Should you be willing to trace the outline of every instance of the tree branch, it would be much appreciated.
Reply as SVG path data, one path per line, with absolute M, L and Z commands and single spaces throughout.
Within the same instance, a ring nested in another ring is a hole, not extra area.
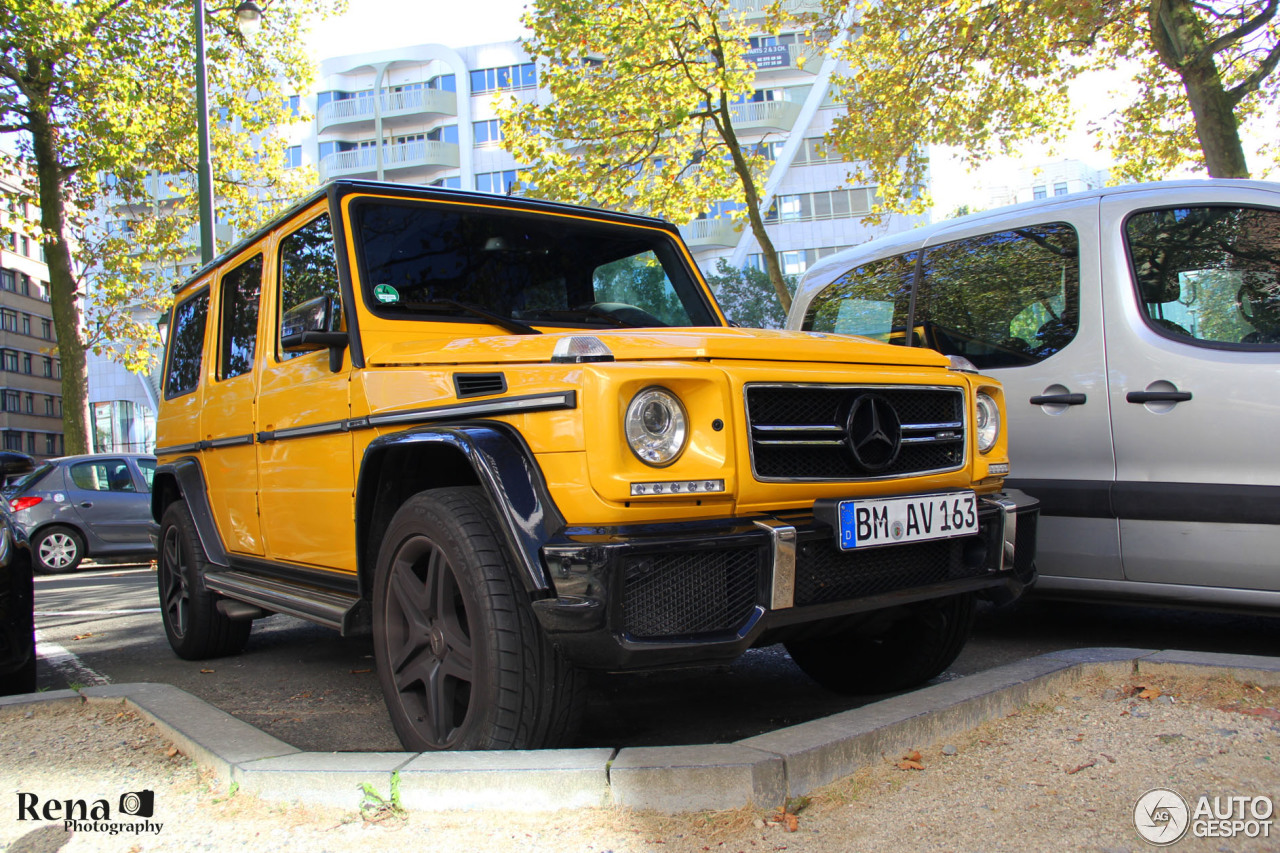
M 1230 32 L 1223 35 L 1208 44 L 1202 53 L 1212 56 L 1229 46 L 1243 39 L 1267 25 L 1274 18 L 1278 8 L 1280 8 L 1280 0 L 1268 0 L 1267 6 L 1255 17 Z
M 1258 89 L 1262 81 L 1274 71 L 1280 62 L 1280 43 L 1277 43 L 1254 71 L 1250 74 L 1239 84 L 1225 93 L 1232 108 L 1245 97 Z

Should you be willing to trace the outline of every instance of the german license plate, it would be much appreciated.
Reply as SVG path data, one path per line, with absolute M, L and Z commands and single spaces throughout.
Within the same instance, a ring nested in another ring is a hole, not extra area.
M 971 535 L 978 532 L 976 496 L 971 492 L 952 492 L 943 494 L 920 495 L 897 498 L 841 501 L 838 506 L 839 526 L 836 538 L 841 549 L 848 550 L 856 548 L 942 539 Z

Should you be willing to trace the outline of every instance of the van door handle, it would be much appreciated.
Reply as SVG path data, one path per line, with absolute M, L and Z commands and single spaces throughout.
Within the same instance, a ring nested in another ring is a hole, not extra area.
M 1087 399 L 1086 395 L 1082 393 L 1068 393 L 1066 394 L 1058 394 L 1040 395 L 1031 397 L 1029 402 L 1033 405 L 1065 405 L 1070 406 L 1086 404 Z
M 84 501 L 79 504 L 80 507 L 85 508 L 91 508 L 93 505 L 93 503 L 89 501 Z
M 1185 391 L 1136 391 L 1127 393 L 1126 398 L 1127 402 L 1137 404 L 1144 404 L 1154 402 L 1185 402 L 1191 400 L 1193 396 L 1191 392 Z

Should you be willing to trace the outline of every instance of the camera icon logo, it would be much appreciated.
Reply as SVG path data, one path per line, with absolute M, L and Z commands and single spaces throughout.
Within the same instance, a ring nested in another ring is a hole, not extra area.
M 143 790 L 135 792 L 127 792 L 121 795 L 119 802 L 119 811 L 124 814 L 134 816 L 148 818 L 154 815 L 154 790 Z

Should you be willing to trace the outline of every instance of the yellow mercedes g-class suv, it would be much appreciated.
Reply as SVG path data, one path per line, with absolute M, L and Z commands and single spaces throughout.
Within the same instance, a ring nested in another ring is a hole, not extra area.
M 179 288 L 168 326 L 152 509 L 160 527 L 159 593 L 165 630 L 177 655 L 194 660 L 241 651 L 255 618 L 285 612 L 352 634 L 372 631 L 378 675 L 396 732 L 411 750 L 529 748 L 565 742 L 582 714 L 585 670 L 637 670 L 727 662 L 754 646 L 782 642 L 801 669 L 832 690 L 872 694 L 928 680 L 954 661 L 968 635 L 976 596 L 1010 598 L 1034 579 L 1036 501 L 1001 487 L 1009 470 L 1000 385 L 930 350 L 886 345 L 843 335 L 741 329 L 727 323 L 673 226 L 654 219 L 529 200 L 399 185 L 333 182 L 206 266 Z

